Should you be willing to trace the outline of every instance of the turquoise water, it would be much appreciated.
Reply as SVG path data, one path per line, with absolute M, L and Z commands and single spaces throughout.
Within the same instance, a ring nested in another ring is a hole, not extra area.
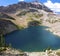
M 11 33 L 5 36 L 6 38 L 6 42 L 7 44 L 11 43 L 13 45 L 11 46 L 17 49 L 20 49 L 24 51 L 43 51 L 45 49 L 49 47 L 53 49 L 59 49 L 60 47 L 60 38 L 59 37 L 54 35 L 50 32 L 45 30 L 47 27 L 41 26 L 32 26 L 34 27 L 30 27 L 23 30 L 18 30 Z

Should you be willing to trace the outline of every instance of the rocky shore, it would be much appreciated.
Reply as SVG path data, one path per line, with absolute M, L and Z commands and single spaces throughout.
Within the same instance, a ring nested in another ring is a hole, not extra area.
M 60 26 L 60 22 L 57 22 L 52 24 L 48 22 L 44 22 L 43 25 L 43 26 L 47 26 L 49 28 L 44 29 L 51 32 L 55 35 L 59 36 L 60 38 L 60 28 L 59 24 Z
M 10 48 L 6 48 L 5 52 L 4 49 L 1 53 L 0 51 L 0 56 L 26 56 L 28 55 L 20 50 L 18 50 Z
M 27 52 L 25 53 L 29 56 L 60 56 L 60 49 L 58 50 L 53 50 L 49 49 L 51 50 L 47 50 L 44 52 Z
M 60 56 L 60 49 L 56 50 L 50 50 L 52 49 L 48 50 L 47 50 L 44 52 L 23 52 L 19 50 L 8 48 L 6 49 L 8 50 L 1 52 L 0 51 L 0 56 Z

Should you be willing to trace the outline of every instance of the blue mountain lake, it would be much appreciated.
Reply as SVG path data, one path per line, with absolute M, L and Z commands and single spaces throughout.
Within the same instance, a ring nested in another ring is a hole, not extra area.
M 49 47 L 53 49 L 59 49 L 60 47 L 60 37 L 57 36 L 52 34 L 52 33 L 44 29 L 48 28 L 44 26 L 32 26 L 34 27 L 30 27 L 22 30 L 17 30 L 5 36 L 6 38 L 6 42 L 7 44 L 11 43 L 12 47 L 18 49 L 20 49 L 24 51 L 42 51 L 47 48 Z

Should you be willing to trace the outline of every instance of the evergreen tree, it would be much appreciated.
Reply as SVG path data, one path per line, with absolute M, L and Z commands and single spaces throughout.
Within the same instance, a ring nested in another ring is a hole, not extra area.
M 4 47 L 5 45 L 5 39 L 3 35 L 4 34 L 0 34 L 0 47 Z

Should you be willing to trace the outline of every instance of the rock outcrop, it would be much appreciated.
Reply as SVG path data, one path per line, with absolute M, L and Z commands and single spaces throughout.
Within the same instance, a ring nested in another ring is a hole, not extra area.
M 17 30 L 17 29 L 16 25 L 11 22 L 12 21 L 6 20 L 1 20 L 0 18 L 0 34 L 6 34 L 11 32 L 15 30 Z
M 10 48 L 6 48 L 6 50 L 1 52 L 0 51 L 0 56 L 27 56 L 27 54 L 19 50 L 14 49 Z

